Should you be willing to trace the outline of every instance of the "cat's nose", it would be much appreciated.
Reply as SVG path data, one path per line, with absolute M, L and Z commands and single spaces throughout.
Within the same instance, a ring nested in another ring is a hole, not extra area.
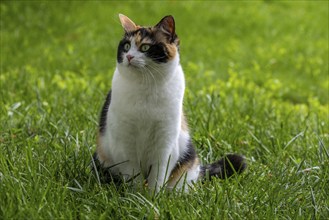
M 135 57 L 129 54 L 127 55 L 126 56 L 128 60 L 128 62 L 129 62 Z

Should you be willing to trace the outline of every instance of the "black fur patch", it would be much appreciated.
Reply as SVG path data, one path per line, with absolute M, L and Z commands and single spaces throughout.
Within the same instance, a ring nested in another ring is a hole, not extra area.
M 153 28 L 146 27 L 142 27 L 135 31 L 129 32 L 128 33 L 126 32 L 124 36 L 124 39 L 128 39 L 132 37 L 134 37 L 139 34 L 141 38 L 141 39 L 148 38 L 149 38 L 149 39 L 154 41 L 155 39 L 155 34 L 154 30 L 151 29 Z
M 184 152 L 184 154 L 180 156 L 176 165 L 172 171 L 173 174 L 177 169 L 178 169 L 185 164 L 191 162 L 191 160 L 193 165 L 195 158 L 196 160 L 197 155 L 194 147 L 191 140 L 189 140 L 187 146 L 188 150 Z
M 178 161 L 179 164 L 184 164 L 190 161 L 194 161 L 197 156 L 195 149 L 191 140 L 189 140 L 187 146 L 188 149 L 187 150 L 184 154 L 184 155 L 181 156 Z
M 244 171 L 245 170 L 247 166 L 244 157 L 240 155 L 234 154 L 229 154 L 224 157 L 218 161 L 214 163 L 202 166 L 201 169 L 201 174 L 203 177 L 207 177 L 207 174 L 211 180 L 211 177 L 217 177 L 223 179 L 227 178 L 231 176 L 236 173 L 240 173 Z
M 143 39 L 147 37 L 148 38 L 151 40 L 154 40 L 155 35 L 154 34 L 151 29 L 152 28 L 142 28 L 138 29 L 135 33 L 135 34 L 139 33 L 141 37 L 141 39 Z
M 107 114 L 108 110 L 111 100 L 111 89 L 107 95 L 104 105 L 103 105 L 100 117 L 99 126 L 99 130 L 102 135 L 105 131 L 106 127 Z
M 168 60 L 169 59 L 167 51 L 165 45 L 162 43 L 157 43 L 153 45 L 152 44 L 150 48 L 146 53 L 146 55 L 154 61 L 154 62 L 159 63 L 166 63 Z
M 130 42 L 129 40 L 128 42 L 128 40 L 124 38 L 124 39 L 120 41 L 118 46 L 117 53 L 117 61 L 118 63 L 122 63 L 123 61 L 123 54 L 125 51 L 124 52 L 124 47 L 125 43 Z

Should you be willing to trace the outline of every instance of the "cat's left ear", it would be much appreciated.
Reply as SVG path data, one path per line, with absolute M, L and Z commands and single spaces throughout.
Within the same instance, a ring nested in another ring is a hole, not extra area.
M 174 37 L 175 35 L 175 22 L 173 16 L 169 15 L 162 18 L 162 19 L 156 26 L 156 27 L 161 28 L 166 32 L 172 36 L 170 37 Z
M 139 27 L 135 25 L 135 23 L 126 16 L 122 14 L 119 14 L 119 18 L 122 26 L 124 28 L 125 32 L 132 32 L 137 30 L 138 28 Z

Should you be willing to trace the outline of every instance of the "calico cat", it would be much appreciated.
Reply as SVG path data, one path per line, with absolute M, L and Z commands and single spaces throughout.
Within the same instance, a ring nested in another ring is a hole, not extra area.
M 182 188 L 186 184 L 191 185 L 195 181 L 213 177 L 225 178 L 243 171 L 246 167 L 244 157 L 236 154 L 230 154 L 210 165 L 201 165 L 191 140 L 186 119 L 183 113 L 183 100 L 185 85 L 184 75 L 179 56 L 179 40 L 176 34 L 174 18 L 170 16 L 166 16 L 156 25 L 152 27 L 142 27 L 137 25 L 127 17 L 120 13 L 119 18 L 125 32 L 123 38 L 119 44 L 117 54 L 117 66 L 112 81 L 112 89 L 107 96 L 101 113 L 97 149 L 94 155 L 94 161 L 98 168 L 110 181 L 119 176 L 126 181 L 133 179 L 138 182 L 146 181 L 148 186 L 157 190 L 164 186 L 168 188 Z

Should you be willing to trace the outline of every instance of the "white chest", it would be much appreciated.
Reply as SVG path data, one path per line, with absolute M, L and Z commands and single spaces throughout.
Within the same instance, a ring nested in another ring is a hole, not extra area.
M 153 159 L 163 150 L 172 150 L 178 142 L 179 131 L 180 127 L 182 106 L 185 85 L 182 69 L 178 68 L 174 76 L 168 81 L 150 85 L 137 84 L 124 78 L 117 70 L 114 76 L 112 86 L 112 98 L 107 117 L 107 124 L 106 137 L 110 147 L 109 152 L 114 163 L 119 163 L 128 159 L 133 162 L 132 166 L 138 166 L 141 162 Z

